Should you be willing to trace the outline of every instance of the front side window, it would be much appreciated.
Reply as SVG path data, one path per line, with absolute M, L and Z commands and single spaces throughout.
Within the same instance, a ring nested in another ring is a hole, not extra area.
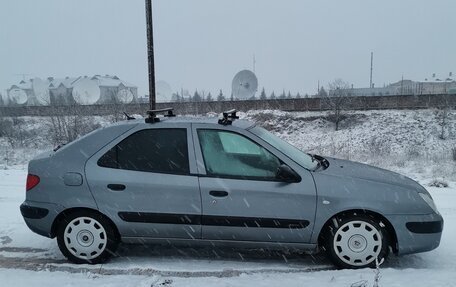
M 187 133 L 186 129 L 148 129 L 136 132 L 125 139 L 111 149 L 98 160 L 98 165 L 102 167 L 149 172 L 179 174 L 189 174 L 189 165 L 187 139 Z
M 256 143 L 244 136 L 231 132 L 216 130 L 204 130 L 198 130 L 198 136 L 205 164 L 207 174 L 213 176 L 243 178 L 253 178 L 270 180 L 275 179 L 278 168 L 281 164 L 280 160 L 265 149 Z

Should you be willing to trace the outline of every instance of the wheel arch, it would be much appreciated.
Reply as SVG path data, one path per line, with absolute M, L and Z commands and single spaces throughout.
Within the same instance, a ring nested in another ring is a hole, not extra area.
M 392 248 L 394 253 L 397 254 L 398 250 L 398 241 L 396 231 L 391 223 L 386 217 L 381 214 L 377 212 L 365 209 L 349 209 L 340 212 L 330 217 L 325 223 L 322 227 L 319 232 L 318 239 L 318 246 L 323 246 L 322 242 L 324 238 L 323 238 L 331 223 L 334 218 L 345 218 L 351 216 L 361 215 L 365 215 L 370 216 L 377 220 L 378 220 L 384 224 L 390 238 L 390 245 Z
M 113 221 L 106 215 L 95 209 L 83 207 L 76 207 L 72 208 L 66 209 L 57 215 L 52 224 L 51 231 L 51 238 L 55 238 L 57 236 L 57 232 L 60 224 L 64 219 L 65 218 L 72 214 L 76 212 L 85 211 L 96 214 L 101 216 L 109 222 L 115 233 L 118 240 L 122 239 L 121 238 L 119 231 L 117 227 Z

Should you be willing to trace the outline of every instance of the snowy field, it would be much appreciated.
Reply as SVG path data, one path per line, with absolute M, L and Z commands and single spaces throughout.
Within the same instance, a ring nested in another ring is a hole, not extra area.
M 97 266 L 69 264 L 60 253 L 55 241 L 32 233 L 26 226 L 20 214 L 19 207 L 25 196 L 26 162 L 36 154 L 54 146 L 49 140 L 46 118 L 25 118 L 28 138 L 19 142 L 0 137 L 0 286 L 161 286 L 348 286 L 365 279 L 371 287 L 374 276 L 373 270 L 336 270 L 324 257 L 284 252 L 267 252 L 252 250 L 174 248 L 159 246 L 121 246 L 118 257 L 103 265 Z M 342 124 L 341 131 L 334 131 L 333 124 L 327 121 L 323 113 L 287 113 L 275 111 L 252 111 L 240 116 L 254 120 L 300 148 L 306 151 L 364 162 L 399 172 L 418 181 L 430 191 L 445 220 L 443 238 L 439 248 L 427 253 L 398 257 L 392 256 L 382 265 L 380 286 L 456 286 L 456 201 L 456 162 L 452 157 L 452 148 L 456 147 L 456 112 L 451 114 L 444 131 L 445 139 L 440 138 L 441 128 L 433 110 L 416 111 L 381 111 L 353 112 Z M 444 188 L 435 187 L 433 182 L 450 185 Z M 100 126 L 108 123 L 107 119 L 99 119 Z

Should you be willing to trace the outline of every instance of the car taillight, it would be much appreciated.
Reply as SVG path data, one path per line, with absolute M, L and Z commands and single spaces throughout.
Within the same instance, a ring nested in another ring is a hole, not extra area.
M 28 191 L 35 187 L 35 186 L 39 184 L 40 180 L 41 179 L 37 176 L 32 174 L 28 174 L 27 177 L 26 187 L 26 191 Z

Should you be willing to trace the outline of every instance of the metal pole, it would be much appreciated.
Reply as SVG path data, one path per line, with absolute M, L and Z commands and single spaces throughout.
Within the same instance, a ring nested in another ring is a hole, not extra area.
M 371 60 L 370 75 L 370 88 L 373 88 L 373 78 L 372 80 L 373 72 L 373 52 L 371 52 Z
M 146 17 L 147 33 L 147 42 L 148 64 L 148 68 L 149 90 L 149 101 L 150 109 L 154 110 L 156 106 L 155 82 L 154 56 L 153 34 L 152 11 L 152 0 L 145 0 Z

